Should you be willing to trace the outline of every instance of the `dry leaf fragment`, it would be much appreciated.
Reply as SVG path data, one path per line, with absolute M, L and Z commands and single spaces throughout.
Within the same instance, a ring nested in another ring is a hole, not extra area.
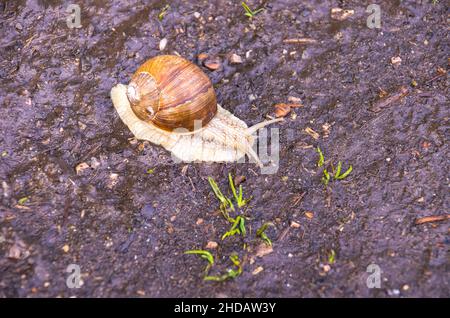
M 307 211 L 306 213 L 305 211 L 305 215 L 308 219 L 312 219 L 314 215 L 313 212 Z
M 265 269 L 261 266 L 257 267 L 252 273 L 254 275 L 256 275 L 263 271 Z
M 83 163 L 78 164 L 75 169 L 77 174 L 79 174 L 83 172 L 85 170 L 89 168 L 89 165 L 85 162 L 81 162 Z
M 279 103 L 275 105 L 275 116 L 278 117 L 285 117 L 291 110 L 293 108 L 303 107 L 303 105 L 299 103 L 287 103 L 289 104 L 283 103 Z
M 216 57 L 214 57 L 206 59 L 203 63 L 204 66 L 211 70 L 216 70 L 220 68 L 221 67 L 221 63 L 220 59 Z
M 279 118 L 280 117 L 285 117 L 291 110 L 290 106 L 286 105 L 287 104 L 280 103 L 275 105 L 275 117 Z
M 314 139 L 316 140 L 319 139 L 320 135 L 315 131 L 312 128 L 308 127 L 303 130 Z
M 335 20 L 342 21 L 346 20 L 348 18 L 354 14 L 356 12 L 353 10 L 347 10 L 339 8 L 332 8 L 331 11 L 331 18 Z
M 273 252 L 273 250 L 272 246 L 268 246 L 267 244 L 263 243 L 259 245 L 255 254 L 256 257 L 262 257 L 267 255 Z

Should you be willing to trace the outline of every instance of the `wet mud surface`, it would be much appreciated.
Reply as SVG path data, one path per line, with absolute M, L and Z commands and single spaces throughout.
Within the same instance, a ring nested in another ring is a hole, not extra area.
M 0 152 L 0 297 L 92 296 L 187 297 L 449 297 L 449 220 L 414 225 L 418 218 L 449 213 L 449 177 L 448 29 L 446 1 L 380 1 L 382 29 L 368 29 L 366 6 L 359 1 L 248 1 L 251 8 L 267 8 L 250 21 L 237 1 L 174 1 L 161 22 L 156 18 L 166 2 L 122 1 L 113 5 L 108 1 L 77 1 L 81 6 L 81 28 L 69 29 L 66 23 L 68 1 L 2 1 L 0 5 Z M 136 141 L 116 113 L 108 96 L 112 85 L 128 82 L 135 69 L 147 59 L 161 53 L 158 45 L 164 37 L 168 41 L 163 53 L 178 54 L 200 65 L 197 57 L 201 52 L 220 59 L 221 67 L 213 71 L 203 68 L 215 85 L 219 103 L 251 126 L 274 113 L 274 104 L 288 102 L 288 96 L 300 98 L 303 107 L 294 109 L 278 127 L 280 132 L 280 163 L 276 174 L 261 174 L 256 165 L 249 163 L 175 163 L 168 152 L 147 142 Z M 247 211 L 252 233 L 266 220 L 275 223 L 267 232 L 273 243 L 273 252 L 257 258 L 257 240 L 249 242 L 249 251 L 242 251 L 242 238 L 219 239 L 230 227 L 220 214 L 207 178 L 212 176 L 225 192 L 228 173 L 246 177 L 243 194 L 254 197 Z M 215 274 L 229 266 L 228 255 L 235 251 L 245 260 L 244 271 L 238 278 L 220 283 L 202 281 L 204 261 L 182 252 L 205 247 L 208 241 L 217 241 Z M 323 185 L 321 168 L 317 168 L 317 145 L 323 150 L 326 160 L 354 166 L 348 178 Z M 68 265 L 77 263 L 81 271 L 82 287 L 71 290 L 66 284 Z M 376 263 L 381 270 L 381 288 L 367 288 L 367 265 Z M 356 11 L 343 22 L 330 18 L 330 10 L 336 6 Z M 301 44 L 283 41 L 298 38 L 312 38 L 317 43 Z M 242 64 L 231 64 L 227 56 L 232 52 L 242 57 Z M 406 95 L 380 106 L 387 98 L 397 95 L 405 87 Z M 304 131 L 307 126 L 319 134 L 317 140 Z M 85 162 L 85 170 L 75 168 Z

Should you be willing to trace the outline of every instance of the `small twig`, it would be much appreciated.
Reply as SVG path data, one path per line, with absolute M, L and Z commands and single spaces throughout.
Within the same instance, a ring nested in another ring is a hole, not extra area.
M 446 75 L 446 73 L 441 73 L 443 74 L 439 74 L 430 79 L 425 82 L 425 84 L 428 84 L 442 76 Z
M 192 187 L 194 193 L 195 192 L 197 191 L 194 185 L 191 177 L 189 175 L 188 178 Z
M 287 226 L 281 233 L 277 239 L 278 242 L 283 241 L 287 235 L 290 229 L 290 226 Z
M 390 106 L 394 103 L 397 102 L 407 95 L 408 95 L 409 91 L 405 86 L 402 86 L 397 93 L 385 99 L 380 100 L 371 106 L 370 110 L 374 112 L 380 112 L 381 110 Z
M 298 195 L 296 195 L 295 199 L 291 207 L 295 207 L 303 198 L 305 196 L 306 192 L 303 192 Z
M 445 215 L 429 216 L 416 219 L 415 224 L 416 225 L 424 224 L 426 223 L 443 221 L 449 219 L 450 219 L 450 214 L 446 214 L 448 215 Z
M 290 38 L 292 39 L 287 39 L 283 40 L 283 43 L 290 44 L 316 44 L 317 42 L 317 40 L 310 38 Z
M 23 48 L 24 49 L 28 47 L 36 36 L 36 34 L 32 35 L 29 39 L 27 39 L 25 44 Z

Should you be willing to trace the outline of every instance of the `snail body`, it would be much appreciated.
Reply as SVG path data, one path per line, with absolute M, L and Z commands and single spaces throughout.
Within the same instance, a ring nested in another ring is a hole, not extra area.
M 118 84 L 111 89 L 111 98 L 120 118 L 128 127 L 137 139 L 147 140 L 166 149 L 183 161 L 189 161 L 232 162 L 237 161 L 246 155 L 261 166 L 261 162 L 253 147 L 255 140 L 254 133 L 260 128 L 283 119 L 275 119 L 259 123 L 249 128 L 244 122 L 217 104 L 214 89 L 210 80 L 199 67 L 180 57 L 168 55 L 162 55 L 153 58 L 144 63 L 136 72 L 128 85 Z

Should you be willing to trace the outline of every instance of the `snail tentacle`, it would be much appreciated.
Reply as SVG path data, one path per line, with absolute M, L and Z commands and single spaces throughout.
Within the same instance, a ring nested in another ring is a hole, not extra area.
M 266 121 L 261 122 L 252 126 L 247 129 L 247 133 L 252 134 L 262 128 L 271 124 L 278 122 L 284 121 L 284 119 L 282 118 L 275 118 L 277 119 L 273 119 Z

